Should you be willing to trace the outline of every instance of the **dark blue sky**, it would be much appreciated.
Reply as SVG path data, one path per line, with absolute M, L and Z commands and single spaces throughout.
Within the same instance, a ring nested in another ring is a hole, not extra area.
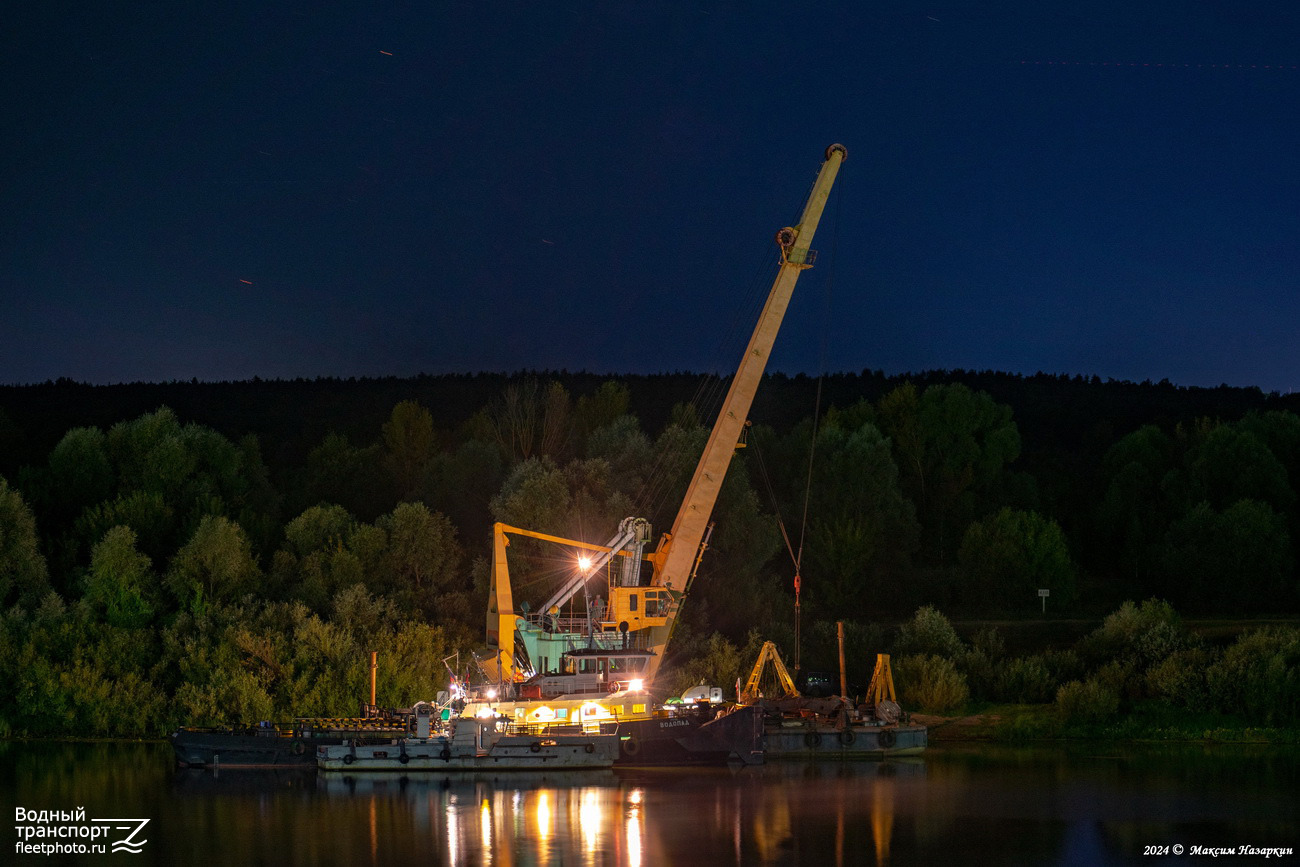
M 36 4 L 5 25 L 0 238 L 0 382 L 213 379 L 559 368 L 605 372 L 730 369 L 773 271 L 772 232 L 796 218 L 827 144 L 841 140 L 850 154 L 816 244 L 824 258 L 801 282 L 772 366 L 787 371 L 966 368 L 1094 374 L 1122 379 L 1300 389 L 1300 2 L 1142 2 L 646 3 L 617 0 L 540 3 L 233 4 Z

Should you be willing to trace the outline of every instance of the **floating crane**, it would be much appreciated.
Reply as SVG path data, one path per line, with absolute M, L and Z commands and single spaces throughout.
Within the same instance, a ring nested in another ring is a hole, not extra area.
M 567 675 L 590 671 L 599 687 L 627 689 L 630 683 L 649 685 L 653 681 L 710 534 L 710 518 L 799 275 L 814 264 L 816 252 L 810 247 L 836 176 L 848 152 L 840 143 L 827 147 L 824 160 L 798 223 L 775 233 L 781 257 L 778 272 L 672 526 L 651 554 L 643 551 L 650 538 L 650 526 L 643 518 L 627 518 L 604 546 L 578 542 L 496 523 L 486 633 L 491 654 L 479 662 L 492 681 L 517 684 L 568 664 Z M 505 555 L 511 534 L 530 537 L 596 553 L 537 611 L 520 613 L 514 603 Z M 559 616 L 563 606 L 596 574 L 608 572 L 608 601 L 580 618 Z M 650 576 L 645 577 L 643 563 L 650 563 Z

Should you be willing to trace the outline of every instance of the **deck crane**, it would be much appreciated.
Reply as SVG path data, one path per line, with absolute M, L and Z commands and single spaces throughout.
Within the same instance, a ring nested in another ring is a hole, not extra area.
M 634 675 L 648 685 L 656 674 L 707 537 L 711 515 L 800 273 L 814 265 L 816 254 L 810 247 L 838 171 L 848 152 L 842 144 L 829 145 L 799 222 L 775 233 L 780 255 L 778 272 L 669 533 L 663 535 L 653 553 L 642 553 L 649 536 L 649 526 L 643 519 L 627 518 L 605 546 L 581 543 L 502 524 L 495 525 L 491 592 L 487 617 L 487 633 L 491 656 L 481 661 L 485 671 L 498 682 L 520 682 L 576 651 L 615 650 L 640 653 L 640 659 L 630 661 Z M 506 562 L 508 535 L 522 535 L 598 552 L 599 556 L 576 574 L 536 612 L 518 612 L 514 605 Z M 581 590 L 592 575 L 616 564 L 608 583 L 608 601 L 597 620 L 588 616 L 581 625 L 552 613 Z M 645 561 L 651 565 L 648 580 L 643 574 Z

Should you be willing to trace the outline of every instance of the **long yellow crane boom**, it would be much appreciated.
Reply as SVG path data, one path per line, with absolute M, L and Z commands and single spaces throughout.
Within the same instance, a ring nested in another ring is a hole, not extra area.
M 781 252 L 779 269 L 761 315 L 732 382 L 673 525 L 653 554 L 642 556 L 641 547 L 650 531 L 644 519 L 627 518 L 607 546 L 597 546 L 497 524 L 494 533 L 492 588 L 487 615 L 487 641 L 493 657 L 480 662 L 494 680 L 518 682 L 531 675 L 538 662 L 543 672 L 581 639 L 590 647 L 620 646 L 645 653 L 645 663 L 638 673 L 647 685 L 652 682 L 662 659 L 701 552 L 722 481 L 731 461 L 799 274 L 813 264 L 812 240 L 839 169 L 848 152 L 841 144 L 832 144 L 828 150 L 798 224 L 781 229 L 775 236 Z M 506 554 L 507 534 L 523 535 L 602 553 L 593 563 L 600 567 L 620 561 L 620 579 L 607 582 L 608 604 L 597 617 L 589 611 L 587 635 L 575 635 L 546 622 L 545 615 L 586 586 L 587 572 L 576 573 L 547 600 L 543 610 L 526 617 L 515 610 Z M 651 563 L 650 587 L 640 583 L 640 564 L 643 559 Z
M 656 573 L 655 584 L 681 590 L 685 589 L 697 550 L 703 538 L 724 477 L 735 450 L 799 275 L 805 269 L 811 267 L 814 256 L 810 246 L 839 169 L 847 154 L 844 145 L 834 144 L 827 148 L 826 156 L 798 224 L 776 233 L 781 250 L 781 264 L 759 320 L 743 356 L 673 525 L 662 568 Z

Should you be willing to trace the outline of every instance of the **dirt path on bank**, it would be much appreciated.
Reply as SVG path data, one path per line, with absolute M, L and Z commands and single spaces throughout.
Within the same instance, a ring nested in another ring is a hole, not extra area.
M 930 741 L 952 741 L 992 739 L 994 729 L 1002 720 L 1002 716 L 997 714 L 975 714 L 964 716 L 948 716 L 915 713 L 911 715 L 911 722 L 927 726 Z

